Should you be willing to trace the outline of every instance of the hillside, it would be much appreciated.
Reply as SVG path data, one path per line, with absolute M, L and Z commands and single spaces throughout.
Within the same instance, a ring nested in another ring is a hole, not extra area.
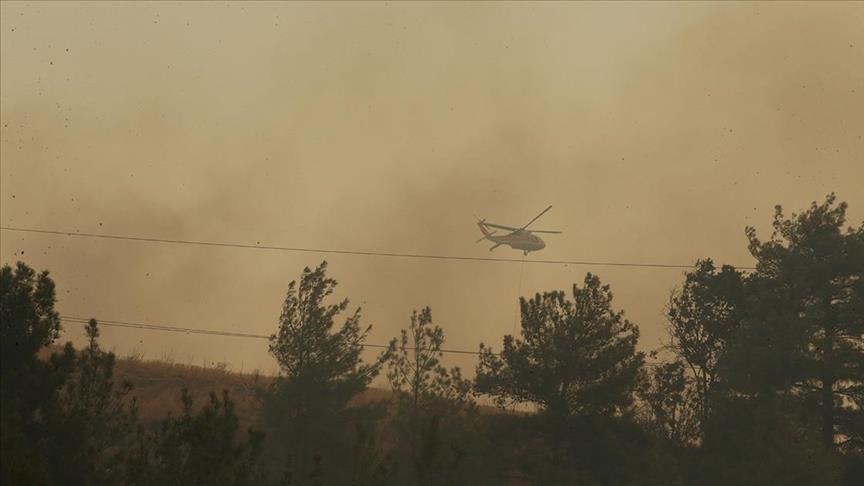
M 128 381 L 133 385 L 132 395 L 137 401 L 139 408 L 139 417 L 144 424 L 151 424 L 162 420 L 169 414 L 178 414 L 181 408 L 180 396 L 183 388 L 187 388 L 192 396 L 196 406 L 206 403 L 210 392 L 221 393 L 223 389 L 228 391 L 233 402 L 243 430 L 254 423 L 260 407 L 259 395 L 272 383 L 274 377 L 257 374 L 245 374 L 232 372 L 222 367 L 206 368 L 198 366 L 157 361 L 150 361 L 132 358 L 122 358 L 117 361 L 115 374 L 117 383 Z M 390 391 L 371 388 L 355 399 L 356 404 L 388 399 L 390 395 Z

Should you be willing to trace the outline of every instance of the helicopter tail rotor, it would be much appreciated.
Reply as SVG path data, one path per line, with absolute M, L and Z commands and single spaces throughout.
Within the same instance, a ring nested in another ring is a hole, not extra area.
M 484 236 L 476 240 L 475 243 L 478 243 L 488 239 L 490 238 L 488 237 L 493 235 L 498 231 L 493 230 L 487 234 L 484 234 Z
M 487 227 L 485 222 L 485 218 L 480 218 L 475 215 L 478 221 L 477 224 L 484 236 L 474 242 L 477 243 L 488 239 L 497 232 L 495 230 L 489 231 Z

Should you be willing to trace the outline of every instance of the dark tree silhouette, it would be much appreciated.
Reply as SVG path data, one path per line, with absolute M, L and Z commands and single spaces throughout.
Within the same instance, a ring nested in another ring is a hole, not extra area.
M 673 350 L 691 372 L 703 406 L 700 415 L 702 438 L 698 467 L 691 468 L 691 481 L 700 484 L 838 484 L 843 477 L 841 456 L 835 454 L 838 444 L 846 454 L 848 476 L 853 474 L 862 451 L 864 382 L 864 225 L 844 230 L 846 203 L 837 204 L 833 193 L 821 204 L 813 203 L 808 210 L 787 219 L 778 205 L 774 214 L 774 232 L 768 241 L 759 240 L 753 227 L 747 227 L 750 251 L 757 260 L 757 270 L 745 276 L 729 266 L 717 272 L 710 260 L 700 261 L 687 278 L 683 289 L 675 294 L 668 309 Z
M 742 352 L 736 353 L 730 365 L 740 368 L 748 362 L 743 350 L 755 345 L 766 351 L 761 358 L 773 360 L 762 367 L 774 373 L 767 377 L 772 388 L 795 389 L 819 417 L 823 443 L 832 448 L 837 440 L 847 448 L 864 451 L 864 338 L 864 222 L 857 228 L 844 229 L 847 206 L 844 202 L 837 204 L 833 193 L 821 204 L 813 203 L 807 211 L 786 218 L 780 206 L 776 207 L 771 240 L 758 240 L 754 227 L 747 228 L 751 252 L 758 261 L 751 294 L 760 296 L 760 305 L 754 307 L 750 327 L 740 340 Z M 739 373 L 739 383 L 753 381 Z
M 391 385 L 395 406 L 394 423 L 398 441 L 395 457 L 396 466 L 414 465 L 414 477 L 404 475 L 405 467 L 401 469 L 400 484 L 440 484 L 459 469 L 462 452 L 456 429 L 460 429 L 462 414 L 474 409 L 471 380 L 462 379 L 458 366 L 448 370 L 440 364 L 444 335 L 442 328 L 433 324 L 430 307 L 426 307 L 419 312 L 413 311 L 408 329 L 401 331 L 399 339 L 393 338 L 383 358 L 387 366 L 387 377 Z
M 662 363 L 650 370 L 646 379 L 640 383 L 638 395 L 644 405 L 641 421 L 651 430 L 677 445 L 684 446 L 696 443 L 699 437 L 699 401 L 695 388 L 691 385 L 685 370 L 686 365 L 680 361 Z
M 824 485 L 839 485 L 843 474 L 840 457 L 820 444 L 818 429 L 807 416 L 801 414 L 800 403 L 792 397 L 781 395 L 766 395 L 746 398 L 733 396 L 717 400 L 704 425 L 704 439 L 698 459 L 691 462 L 691 483 L 709 486 L 780 484 L 793 486 Z
M 55 284 L 46 271 L 38 274 L 23 262 L 18 262 L 15 269 L 5 264 L 0 271 L 0 437 L 0 448 L 2 456 L 2 484 L 36 484 L 46 481 L 46 464 L 38 446 L 48 440 L 51 431 L 46 430 L 43 419 L 44 413 L 56 400 L 57 392 L 66 381 L 74 366 L 75 354 L 70 343 L 59 353 L 55 353 L 47 360 L 40 360 L 37 354 L 57 339 L 61 328 L 59 316 L 54 309 L 55 297 Z
M 123 479 L 123 464 L 126 454 L 130 448 L 137 418 L 135 401 L 127 397 L 133 386 L 127 381 L 116 387 L 114 380 L 115 357 L 113 353 L 103 351 L 98 344 L 99 331 L 97 320 L 91 319 L 85 328 L 88 339 L 88 347 L 76 355 L 75 370 L 60 392 L 59 399 L 46 408 L 42 418 L 51 435 L 43 444 L 50 479 L 52 483 L 89 484 L 120 484 Z
M 525 423 L 529 428 L 522 444 L 514 443 L 515 457 L 523 471 L 540 484 L 614 484 L 634 475 L 627 474 L 612 480 L 607 473 L 622 442 L 628 440 L 634 427 L 618 427 L 626 422 L 615 416 L 630 411 L 634 393 L 641 377 L 644 355 L 635 349 L 639 334 L 637 326 L 624 318 L 623 313 L 612 308 L 612 293 L 608 285 L 602 285 L 598 277 L 588 273 L 583 286 L 573 285 L 573 301 L 567 301 L 563 291 L 538 294 L 531 300 L 520 299 L 522 322 L 521 339 L 506 335 L 500 357 L 481 344 L 475 384 L 478 392 L 494 396 L 499 407 L 511 402 L 533 403 L 541 409 L 540 416 Z M 591 448 L 586 449 L 583 437 L 594 437 Z M 607 437 L 600 439 L 597 433 L 608 429 Z M 588 452 L 593 459 L 585 463 Z
M 440 360 L 443 355 L 441 350 L 444 343 L 444 334 L 441 327 L 433 324 L 430 307 L 426 307 L 419 312 L 413 312 L 408 329 L 401 330 L 400 337 L 392 340 L 384 357 L 387 368 L 387 377 L 393 391 L 400 412 L 414 417 L 424 411 L 445 412 L 449 409 L 461 410 L 474 404 L 471 395 L 471 382 L 461 378 L 461 370 L 456 366 L 449 370 L 440 365 Z
M 128 463 L 128 484 L 150 485 L 155 484 L 184 485 L 230 485 L 261 484 L 264 478 L 258 469 L 257 462 L 264 435 L 250 428 L 248 441 L 239 441 L 237 435 L 239 426 L 233 403 L 225 390 L 220 397 L 211 391 L 208 403 L 196 412 L 193 407 L 193 398 L 185 388 L 181 392 L 182 412 L 178 417 L 168 417 L 162 424 L 160 429 L 150 434 L 139 432 L 137 447 L 133 450 Z
M 599 278 L 589 273 L 585 278 L 583 288 L 573 285 L 573 301 L 566 300 L 563 292 L 547 292 L 530 300 L 520 299 L 522 319 L 521 339 L 509 335 L 504 337 L 504 348 L 500 357 L 481 344 L 481 355 L 477 370 L 476 385 L 479 392 L 494 395 L 501 405 L 508 400 L 538 404 L 546 413 L 562 416 L 585 414 L 612 414 L 629 406 L 645 356 L 634 349 L 639 335 L 637 326 L 624 318 L 623 312 L 612 310 L 612 293 L 608 285 L 601 285 Z
M 0 269 L 0 319 L 2 330 L 0 360 L 3 383 L 23 369 L 31 368 L 37 363 L 36 354 L 40 349 L 51 344 L 58 338 L 61 327 L 58 313 L 54 310 L 55 296 L 55 285 L 47 271 L 38 274 L 23 262 L 18 262 L 14 271 L 7 264 Z
M 335 280 L 326 276 L 327 262 L 323 263 L 313 271 L 305 267 L 298 287 L 296 281 L 291 282 L 283 305 L 278 332 L 270 337 L 270 351 L 279 364 L 284 377 L 289 380 L 306 376 L 318 376 L 341 385 L 351 385 L 358 391 L 363 389 L 377 370 L 376 365 L 364 365 L 361 360 L 362 344 L 371 329 L 371 325 L 361 330 L 360 323 L 360 308 L 347 318 L 340 328 L 334 329 L 335 317 L 347 309 L 349 301 L 345 299 L 335 304 L 325 305 L 324 300 L 332 294 L 337 284 Z
M 363 343 L 372 326 L 361 328 L 359 308 L 345 319 L 341 326 L 336 327 L 334 319 L 348 307 L 348 299 L 329 305 L 324 302 L 333 292 L 337 284 L 335 280 L 326 276 L 327 265 L 325 261 L 316 270 L 304 269 L 299 283 L 291 282 L 283 305 L 278 332 L 270 337 L 270 351 L 280 365 L 281 373 L 264 399 L 262 421 L 272 440 L 269 462 L 277 468 L 289 469 L 295 483 L 303 484 L 325 473 L 337 475 L 350 473 L 352 413 L 357 420 L 372 419 L 373 413 L 359 407 L 347 410 L 349 400 L 364 390 L 379 371 L 380 363 L 364 364 L 361 358 Z
M 718 271 L 711 259 L 699 260 L 693 271 L 687 273 L 683 287 L 673 293 L 666 310 L 669 327 L 670 340 L 669 347 L 688 368 L 697 392 L 699 415 L 702 419 L 709 408 L 709 394 L 715 391 L 719 378 L 718 363 L 728 340 L 739 327 L 743 316 L 744 276 L 733 267 L 725 265 Z

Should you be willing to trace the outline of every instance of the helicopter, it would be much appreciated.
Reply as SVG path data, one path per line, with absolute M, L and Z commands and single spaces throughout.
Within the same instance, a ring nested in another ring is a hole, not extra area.
M 527 256 L 529 252 L 542 250 L 546 246 L 545 242 L 533 233 L 538 233 L 561 234 L 561 231 L 539 230 L 531 230 L 525 229 L 530 225 L 551 209 L 551 205 L 544 210 L 527 223 L 520 228 L 486 222 L 485 218 L 478 218 L 477 224 L 483 234 L 482 238 L 478 239 L 475 243 L 478 243 L 484 240 L 488 240 L 495 243 L 489 250 L 491 251 L 502 245 L 507 245 L 514 249 L 523 251 L 523 255 Z M 509 231 L 511 233 L 495 236 L 496 230 L 489 231 L 489 228 L 495 228 Z

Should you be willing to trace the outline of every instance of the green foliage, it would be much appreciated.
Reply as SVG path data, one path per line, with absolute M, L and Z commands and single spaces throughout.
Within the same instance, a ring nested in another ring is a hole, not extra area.
M 657 365 L 639 385 L 638 395 L 643 405 L 642 423 L 650 430 L 679 446 L 685 446 L 697 443 L 699 436 L 699 400 L 695 388 L 689 382 L 684 365 L 680 360 Z
M 836 444 L 849 454 L 861 454 L 864 435 L 862 404 L 864 385 L 864 225 L 844 230 L 846 203 L 836 204 L 833 193 L 821 204 L 813 203 L 806 212 L 786 218 L 780 206 L 776 208 L 773 234 L 768 242 L 757 238 L 755 228 L 747 227 L 750 251 L 757 260 L 757 271 L 745 276 L 728 266 L 717 272 L 710 260 L 700 261 L 693 272 L 688 273 L 684 288 L 673 296 L 669 309 L 671 348 L 686 365 L 700 394 L 703 445 L 699 453 L 700 467 L 691 470 L 691 480 L 699 484 L 839 484 L 842 462 L 834 452 Z M 661 405 L 678 401 L 658 402 L 661 386 L 652 401 Z M 665 412 L 655 404 L 655 418 Z
M 261 437 L 254 434 L 249 445 L 232 446 L 238 422 L 226 395 L 221 402 L 213 396 L 210 405 L 197 415 L 191 414 L 191 399 L 184 398 L 185 414 L 178 420 L 167 420 L 161 432 L 148 437 L 141 431 L 135 448 L 136 406 L 129 398 L 130 383 L 118 385 L 114 382 L 115 355 L 100 348 L 98 323 L 91 319 L 86 328 L 88 347 L 78 354 L 68 342 L 61 353 L 53 353 L 43 361 L 36 354 L 56 338 L 60 330 L 59 318 L 54 308 L 54 285 L 45 271 L 38 276 L 22 262 L 14 272 L 6 265 L 0 272 L 0 315 L 2 319 L 3 373 L 2 390 L 2 484 L 215 484 L 223 481 L 238 485 L 253 479 L 254 459 Z
M 503 352 L 500 357 L 481 344 L 481 355 L 477 370 L 476 384 L 478 391 L 495 396 L 498 403 L 503 406 L 508 400 L 535 403 L 547 413 L 564 416 L 578 414 L 611 414 L 623 410 L 631 404 L 644 356 L 635 350 L 639 334 L 637 326 L 612 309 L 612 294 L 608 285 L 601 285 L 599 278 L 589 273 L 585 278 L 583 287 L 573 286 L 573 302 L 566 300 L 563 292 L 547 292 L 530 300 L 521 299 L 522 339 L 505 336 Z
M 132 388 L 131 384 L 125 382 L 117 388 L 113 380 L 115 357 L 113 353 L 103 351 L 98 344 L 99 331 L 97 321 L 92 318 L 85 328 L 88 338 L 88 347 L 76 357 L 74 372 L 59 393 L 58 399 L 45 409 L 41 419 L 51 434 L 42 445 L 48 476 L 51 483 L 88 484 L 121 484 L 123 477 L 123 464 L 125 456 L 131 445 L 131 437 L 137 419 L 135 402 L 127 397 Z
M 54 342 L 60 334 L 60 321 L 58 313 L 54 310 L 55 296 L 55 284 L 46 271 L 36 275 L 35 271 L 22 262 L 18 262 L 15 270 L 5 264 L 0 271 L 0 318 L 2 333 L 0 343 L 0 361 L 4 382 L 23 368 L 32 367 L 36 361 L 36 353 L 42 348 Z
M 711 486 L 780 484 L 787 485 L 839 485 L 842 477 L 841 458 L 821 445 L 818 429 L 802 411 L 800 406 L 793 397 L 779 395 L 753 398 L 728 398 L 717 401 L 705 424 L 705 437 L 698 465 L 691 478 L 691 483 Z
M 697 261 L 694 271 L 686 273 L 684 286 L 672 295 L 666 310 L 666 315 L 669 323 L 670 347 L 687 367 L 694 381 L 701 417 L 706 411 L 708 395 L 716 390 L 719 379 L 718 363 L 729 339 L 740 326 L 743 316 L 744 276 L 731 266 L 725 265 L 718 271 L 711 259 Z
M 587 416 L 566 418 L 562 421 L 552 419 L 548 426 L 566 436 L 562 469 L 573 471 L 560 483 L 567 483 L 569 478 L 580 478 L 587 484 L 610 485 L 684 485 L 680 467 L 663 442 L 642 430 L 633 422 L 626 417 Z
M 323 262 L 315 271 L 305 268 L 299 283 L 291 282 L 282 308 L 279 330 L 270 338 L 270 351 L 280 365 L 281 374 L 264 398 L 261 421 L 271 437 L 268 459 L 272 471 L 277 474 L 289 473 L 294 485 L 320 481 L 323 474 L 331 474 L 327 481 L 346 482 L 351 470 L 352 430 L 349 424 L 359 421 L 373 421 L 384 412 L 379 409 L 357 407 L 347 410 L 349 400 L 364 390 L 378 372 L 380 363 L 364 364 L 361 358 L 363 343 L 372 326 L 361 329 L 359 308 L 338 327 L 334 326 L 336 317 L 348 308 L 348 299 L 328 305 L 323 301 L 334 292 L 337 282 L 326 276 L 327 263 Z
M 760 385 L 793 392 L 803 398 L 805 404 L 819 420 L 823 443 L 831 447 L 838 439 L 849 450 L 864 451 L 864 430 L 861 426 L 864 401 L 864 222 L 857 228 L 844 229 L 847 203 L 835 204 L 837 198 L 831 193 L 822 204 L 813 203 L 807 211 L 785 218 L 781 207 L 776 207 L 771 240 L 759 241 L 753 228 L 747 229 L 751 252 L 758 261 L 751 293 L 760 300 L 752 308 L 746 332 L 738 342 L 750 349 L 756 346 L 767 351 L 760 358 L 771 361 L 760 364 L 769 372 Z M 730 356 L 729 369 L 754 368 L 741 353 Z M 739 372 L 738 376 L 746 391 L 754 391 L 752 379 Z
M 666 442 L 656 436 L 645 431 L 627 417 L 614 417 L 595 415 L 571 416 L 555 416 L 547 414 L 503 415 L 482 417 L 486 426 L 481 433 L 488 441 L 485 447 L 471 448 L 469 453 L 478 455 L 494 466 L 484 471 L 484 477 L 478 484 L 658 485 L 684 485 L 683 467 Z
M 352 446 L 352 471 L 350 484 L 360 486 L 380 486 L 392 484 L 400 484 L 395 482 L 394 464 L 392 456 L 384 451 L 384 447 L 381 430 L 378 422 L 360 421 L 354 423 L 354 440 Z
M 460 415 L 474 411 L 471 381 L 462 379 L 458 366 L 448 370 L 440 364 L 444 339 L 443 330 L 432 322 L 431 308 L 427 307 L 419 312 L 413 311 L 408 329 L 401 330 L 399 339 L 393 338 L 383 359 L 388 368 L 387 377 L 391 385 L 395 407 L 393 423 L 397 441 L 395 459 L 397 466 L 402 465 L 399 484 L 440 484 L 461 467 L 460 439 L 463 419 Z M 410 464 L 414 468 L 404 467 Z
M 327 262 L 323 263 L 313 271 L 305 267 L 298 287 L 296 281 L 291 282 L 283 305 L 278 332 L 270 337 L 270 352 L 280 365 L 283 376 L 289 379 L 306 376 L 318 376 L 344 383 L 357 383 L 362 387 L 369 382 L 377 369 L 374 365 L 363 365 L 360 357 L 363 348 L 362 343 L 371 329 L 371 325 L 361 331 L 359 307 L 334 333 L 334 318 L 348 308 L 348 299 L 329 305 L 324 305 L 324 300 L 334 292 L 337 283 L 334 279 L 326 277 Z
M 38 484 L 46 481 L 46 468 L 40 445 L 50 441 L 51 431 L 47 429 L 42 417 L 47 409 L 53 406 L 58 390 L 62 387 L 74 368 L 75 354 L 71 345 L 67 345 L 61 353 L 52 354 L 47 361 L 38 359 L 37 353 L 57 339 L 60 329 L 60 318 L 54 309 L 55 297 L 55 284 L 46 271 L 38 274 L 23 262 L 18 262 L 15 269 L 5 264 L 0 271 L 0 448 L 2 456 L 2 484 Z
M 457 411 L 473 404 L 470 381 L 462 379 L 460 370 L 457 366 L 449 370 L 440 365 L 444 340 L 443 330 L 432 322 L 431 309 L 427 307 L 420 312 L 413 312 L 409 328 L 401 330 L 400 339 L 393 338 L 383 359 L 387 366 L 387 376 L 400 412 L 412 415 L 417 415 L 424 411 L 433 411 L 438 414 L 452 410 Z
M 221 398 L 211 391 L 208 403 L 195 413 L 193 406 L 193 399 L 187 390 L 183 388 L 181 396 L 183 408 L 181 415 L 175 418 L 169 416 L 162 424 L 160 429 L 150 434 L 139 431 L 137 447 L 128 463 L 129 474 L 128 483 L 145 485 L 156 484 L 176 485 L 199 484 L 222 484 L 231 485 L 260 484 L 262 477 L 256 465 L 264 435 L 250 428 L 248 441 L 242 443 L 236 438 L 239 426 L 233 403 L 230 399 L 227 391 L 223 391 Z

